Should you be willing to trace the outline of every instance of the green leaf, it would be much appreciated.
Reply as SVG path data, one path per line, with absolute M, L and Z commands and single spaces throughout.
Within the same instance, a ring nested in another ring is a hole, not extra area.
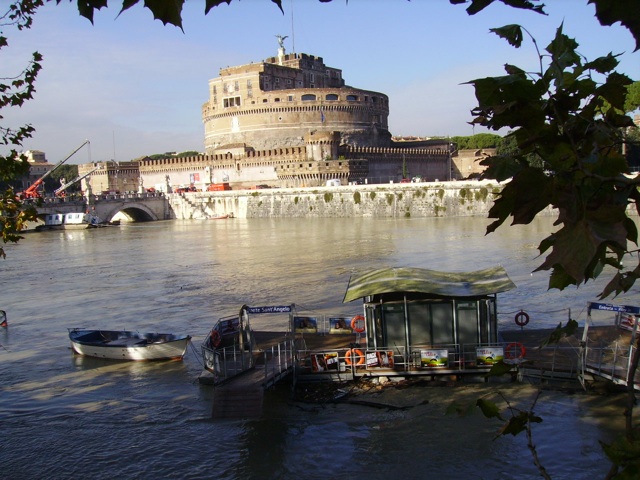
M 494 0 L 496 1 L 500 1 L 506 5 L 516 8 L 531 10 L 538 13 L 546 14 L 543 9 L 545 5 L 536 5 L 532 2 L 528 0 Z M 471 5 L 466 10 L 469 15 L 473 15 L 481 11 L 495 1 L 493 0 L 471 0 Z M 469 0 L 450 0 L 450 4 L 465 4 L 469 2 Z
M 608 73 L 612 71 L 616 68 L 619 63 L 616 57 L 619 56 L 611 54 L 610 52 L 607 56 L 601 57 L 589 62 L 585 63 L 584 67 L 587 69 L 592 69 L 598 72 L 603 74 Z
M 636 439 L 629 440 L 626 436 L 621 435 L 615 439 L 611 444 L 607 444 L 601 441 L 600 443 L 605 453 L 612 463 L 622 469 L 615 478 L 638 478 L 637 473 L 640 472 L 640 440 Z
M 170 24 L 178 27 L 182 29 L 182 18 L 181 16 L 184 0 L 145 0 L 145 6 L 153 13 L 154 19 L 160 20 L 165 25 Z M 135 0 L 125 0 L 132 2 Z M 123 11 L 124 9 L 124 1 L 123 3 Z
M 78 1 L 78 10 L 80 15 L 86 18 L 93 24 L 93 20 L 94 10 L 99 10 L 102 8 L 107 7 L 107 0 L 86 0 L 82 1 Z M 58 4 L 63 0 L 56 0 L 56 3 Z
M 495 403 L 485 399 L 481 398 L 476 401 L 476 406 L 479 407 L 483 414 L 487 418 L 497 418 L 503 420 L 500 414 L 500 411 L 498 407 Z
M 472 413 L 475 405 L 474 403 L 460 403 L 456 401 L 452 401 L 448 406 L 446 410 L 446 414 L 449 415 L 455 414 L 461 416 L 467 416 Z
M 539 212 L 543 210 L 550 204 L 553 194 L 554 183 L 552 178 L 546 175 L 539 168 L 524 167 L 511 181 L 504 186 L 487 217 L 499 219 L 487 227 L 487 234 L 495 231 L 497 227 L 503 223 L 509 215 L 513 216 L 512 224 L 529 224 Z
M 612 25 L 619 22 L 628 29 L 636 40 L 636 45 L 635 52 L 640 48 L 640 15 L 638 15 L 638 1 L 633 2 L 614 0 L 589 0 L 587 3 L 595 5 L 596 11 L 596 16 L 602 25 Z
M 574 335 L 578 328 L 578 322 L 572 319 L 571 318 L 563 328 L 561 323 L 559 323 L 555 330 L 550 334 L 548 338 L 543 341 L 539 348 L 542 348 L 550 344 L 556 344 L 563 338 Z
M 508 43 L 517 48 L 521 46 L 523 38 L 522 26 L 515 24 L 507 25 L 497 28 L 490 28 L 490 32 L 494 33 L 500 37 L 506 39 Z
M 211 9 L 225 3 L 228 5 L 231 4 L 231 0 L 206 0 L 205 5 L 205 15 L 207 15 Z

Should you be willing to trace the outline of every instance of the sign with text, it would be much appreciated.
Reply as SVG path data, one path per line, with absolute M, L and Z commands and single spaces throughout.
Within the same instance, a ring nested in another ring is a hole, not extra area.
M 275 313 L 288 313 L 292 311 L 292 305 L 287 305 L 285 306 L 268 306 L 248 307 L 246 308 L 247 312 L 252 314 Z
M 640 315 L 640 307 L 620 305 L 606 304 L 593 302 L 589 302 L 588 307 L 588 311 L 594 310 L 609 311 L 623 313 L 629 313 L 633 314 Z

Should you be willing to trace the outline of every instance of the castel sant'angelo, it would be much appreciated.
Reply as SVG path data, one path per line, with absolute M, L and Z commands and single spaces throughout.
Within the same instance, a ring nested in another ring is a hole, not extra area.
M 456 155 L 447 140 L 393 141 L 388 125 L 389 99 L 384 93 L 347 86 L 340 69 L 327 66 L 321 57 L 300 53 L 286 53 L 283 36 L 277 36 L 279 45 L 278 54 L 261 62 L 222 68 L 218 77 L 209 81 L 209 97 L 202 107 L 205 154 L 183 157 L 170 156 L 160 159 L 141 158 L 137 163 L 140 184 L 147 188 L 165 184 L 173 187 L 191 185 L 205 191 L 207 184 L 227 182 L 234 188 L 248 188 L 260 184 L 276 187 L 324 186 L 328 180 L 338 179 L 342 183 L 385 183 L 399 181 L 404 177 L 418 177 L 426 181 L 454 179 L 464 177 L 451 155 Z M 103 170 L 91 176 L 93 191 L 105 190 L 104 181 L 94 177 L 111 175 Z

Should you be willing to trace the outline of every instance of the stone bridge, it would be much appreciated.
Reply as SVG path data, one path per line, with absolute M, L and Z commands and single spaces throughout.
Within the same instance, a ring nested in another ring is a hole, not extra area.
M 130 194 L 109 194 L 92 196 L 88 199 L 81 196 L 57 197 L 48 197 L 43 199 L 43 203 L 37 209 L 39 216 L 55 213 L 68 213 L 82 211 L 90 211 L 99 217 L 102 222 L 112 221 L 116 215 L 120 219 L 131 222 L 139 222 L 163 220 L 172 218 L 170 205 L 163 193 L 132 193 Z

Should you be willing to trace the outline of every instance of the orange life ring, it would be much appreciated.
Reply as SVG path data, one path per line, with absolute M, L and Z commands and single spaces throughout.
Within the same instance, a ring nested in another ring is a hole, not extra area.
M 520 312 L 516 314 L 514 320 L 517 325 L 522 327 L 528 324 L 530 319 L 529 315 L 525 312 L 522 309 Z
M 365 331 L 365 317 L 362 315 L 357 315 L 352 318 L 351 322 L 351 326 L 352 330 L 358 333 L 361 333 Z
M 359 349 L 351 349 L 346 352 L 345 357 L 345 361 L 348 365 L 352 365 L 352 361 L 351 359 L 352 351 L 354 356 L 353 361 L 357 360 L 358 358 L 356 365 L 361 365 L 365 363 L 365 358 L 363 352 Z
M 222 340 L 220 332 L 217 330 L 213 329 L 211 332 L 210 337 L 210 341 L 211 345 L 216 348 L 220 345 Z
M 504 354 L 507 359 L 514 359 L 519 358 L 517 359 L 523 358 L 526 354 L 526 349 L 520 342 L 514 342 L 509 344 L 505 347 Z

